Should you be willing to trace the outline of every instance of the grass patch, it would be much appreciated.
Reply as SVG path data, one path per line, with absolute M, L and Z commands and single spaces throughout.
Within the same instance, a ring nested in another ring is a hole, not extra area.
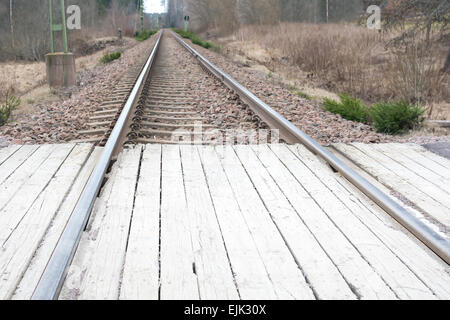
M 147 31 L 142 31 L 138 32 L 135 38 L 137 41 L 144 41 L 148 39 L 152 36 L 158 32 L 158 30 L 151 30 Z
M 299 91 L 297 91 L 296 94 L 301 97 L 310 101 L 312 101 L 313 97 L 312 97 L 309 95 L 303 92 Z
M 423 119 L 422 116 L 425 111 L 420 105 L 412 105 L 405 101 L 399 101 L 392 103 L 387 103 L 383 102 L 375 104 L 370 108 L 370 116 L 372 119 L 374 128 L 379 132 L 390 134 L 397 134 L 402 133 L 419 125 Z
M 313 97 L 299 90 L 293 85 L 289 85 L 287 88 L 290 92 L 294 93 L 302 98 L 306 99 L 310 101 L 312 101 Z
M 189 39 L 195 44 L 207 49 L 213 48 L 214 49 L 220 49 L 220 47 L 210 42 L 204 40 L 199 37 L 194 33 L 191 31 L 186 31 L 179 29 L 171 29 L 180 35 L 181 37 Z
M 119 52 L 113 52 L 115 53 L 105 54 L 100 60 L 100 62 L 103 63 L 109 63 L 120 58 L 121 57 L 121 53 Z
M 7 94 L 5 98 L 5 99 L 4 103 L 0 104 L 0 126 L 2 126 L 7 122 L 11 115 L 12 111 L 20 105 L 20 99 L 11 94 Z
M 350 97 L 348 94 L 341 94 L 339 95 L 341 102 L 326 98 L 324 98 L 324 109 L 331 112 L 336 114 L 340 114 L 344 119 L 365 123 L 369 123 L 369 116 L 368 107 L 364 105 L 360 99 Z

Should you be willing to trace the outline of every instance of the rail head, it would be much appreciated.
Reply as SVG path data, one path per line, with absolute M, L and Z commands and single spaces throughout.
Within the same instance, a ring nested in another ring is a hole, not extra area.
M 67 270 L 70 265 L 81 238 L 82 233 L 87 223 L 96 198 L 110 163 L 112 156 L 116 149 L 128 117 L 138 97 L 138 95 L 152 66 L 164 31 L 162 30 L 159 35 L 154 47 L 141 72 L 130 94 L 102 152 L 101 156 L 88 181 L 56 246 L 40 280 L 32 296 L 32 300 L 48 300 L 57 299 L 66 276 Z
M 338 158 L 301 130 L 257 97 L 238 82 L 209 61 L 172 31 L 170 31 L 172 36 L 187 50 L 206 68 L 220 80 L 231 89 L 238 93 L 242 100 L 247 103 L 254 112 L 264 121 L 270 126 L 280 130 L 280 137 L 288 143 L 301 143 L 312 152 L 323 159 L 373 201 L 407 229 L 448 264 L 450 264 L 450 242 L 448 241 L 417 218 L 410 212 L 368 181 Z

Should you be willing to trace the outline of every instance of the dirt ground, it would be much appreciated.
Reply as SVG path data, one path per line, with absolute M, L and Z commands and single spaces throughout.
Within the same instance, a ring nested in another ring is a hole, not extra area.
M 222 52 L 230 59 L 237 63 L 250 69 L 262 72 L 267 74 L 268 79 L 282 83 L 287 87 L 295 91 L 303 93 L 318 102 L 322 102 L 323 98 L 339 99 L 337 94 L 320 87 L 319 83 L 311 78 L 310 74 L 293 65 L 287 63 L 287 59 L 283 57 L 281 53 L 274 50 L 269 50 L 261 47 L 259 44 L 255 43 L 233 40 L 232 36 L 227 38 L 218 38 L 218 43 L 220 43 Z

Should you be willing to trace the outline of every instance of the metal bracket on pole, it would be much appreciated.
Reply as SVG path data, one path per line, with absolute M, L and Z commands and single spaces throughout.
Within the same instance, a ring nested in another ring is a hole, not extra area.
M 183 31 L 187 32 L 189 28 L 189 22 L 190 18 L 189 16 L 185 16 L 184 19 L 184 28 L 185 30 Z
M 50 31 L 50 37 L 51 53 L 55 52 L 54 32 L 57 32 L 62 31 L 63 38 L 64 52 L 68 54 L 68 49 L 67 30 L 66 26 L 65 7 L 65 2 L 64 0 L 60 0 L 61 11 L 62 15 L 62 23 L 60 24 L 53 24 L 53 0 L 49 0 L 49 9 Z

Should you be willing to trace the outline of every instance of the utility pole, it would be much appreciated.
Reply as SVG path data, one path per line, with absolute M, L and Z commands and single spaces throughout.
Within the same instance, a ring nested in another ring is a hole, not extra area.
M 330 22 L 329 21 L 329 0 L 326 0 L 326 23 Z
M 65 6 L 65 2 L 64 0 L 60 0 L 61 14 L 62 23 L 60 24 L 53 24 L 53 0 L 49 0 L 49 12 L 50 28 L 50 32 L 51 52 L 54 53 L 55 51 L 54 32 L 62 31 L 63 43 L 64 49 L 64 53 L 68 53 L 67 27 L 66 26 Z
M 67 31 L 65 9 L 65 0 L 60 0 L 61 18 L 62 20 L 60 24 L 54 24 L 53 13 L 53 0 L 49 0 L 49 21 L 51 53 L 46 55 L 46 60 L 47 80 L 50 87 L 57 87 L 61 86 L 66 87 L 76 85 L 76 81 L 75 58 L 73 54 L 68 52 Z M 55 52 L 55 41 L 54 32 L 62 32 L 64 52 Z
M 11 41 L 12 47 L 14 50 L 15 45 L 14 28 L 13 11 L 13 0 L 10 0 L 10 23 Z
M 143 0 L 139 0 L 139 6 L 140 22 L 140 27 L 141 31 L 144 31 L 144 5 Z

